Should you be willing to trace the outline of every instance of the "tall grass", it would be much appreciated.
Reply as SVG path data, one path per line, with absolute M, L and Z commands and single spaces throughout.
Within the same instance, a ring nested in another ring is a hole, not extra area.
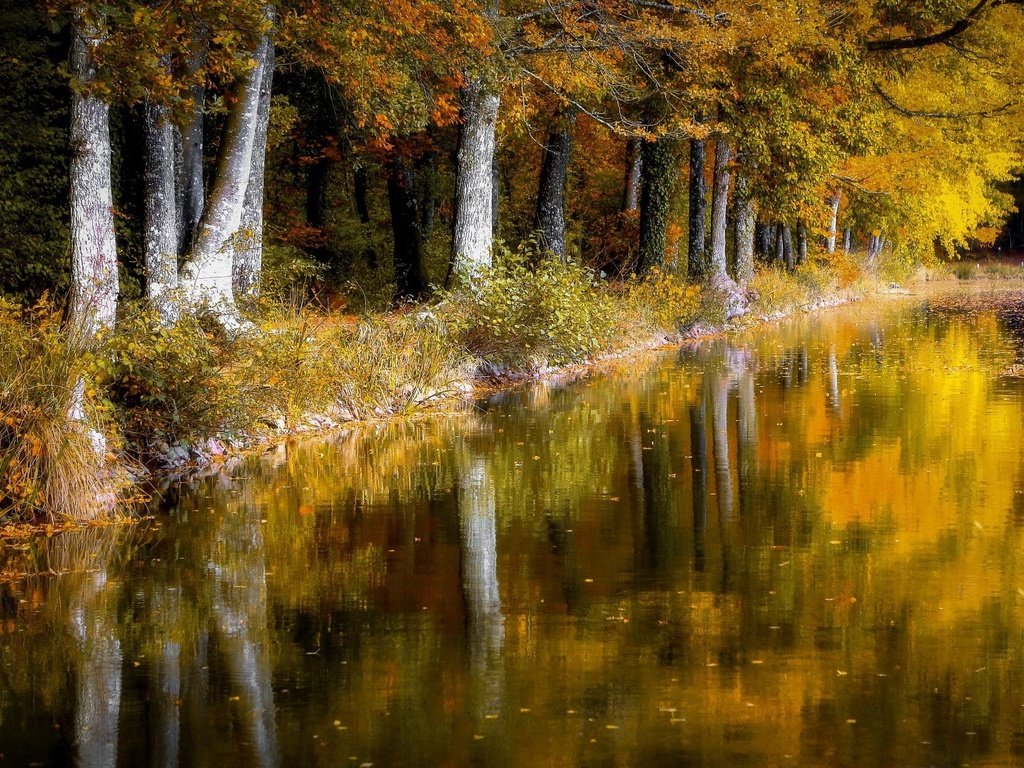
M 110 507 L 113 477 L 90 432 L 102 419 L 102 414 L 91 408 L 92 426 L 88 427 L 72 413 L 80 410 L 80 400 L 93 393 L 87 384 L 90 361 L 87 345 L 73 329 L 62 326 L 60 313 L 46 301 L 27 311 L 0 299 L 0 523 L 22 520 L 69 518 L 86 521 L 103 514 Z

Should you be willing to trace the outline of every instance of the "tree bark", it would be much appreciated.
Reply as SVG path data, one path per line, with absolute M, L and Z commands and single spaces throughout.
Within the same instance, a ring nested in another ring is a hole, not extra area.
M 755 234 L 757 226 L 757 202 L 750 195 L 749 182 L 746 176 L 741 173 L 737 175 L 735 186 L 735 229 L 736 281 L 742 285 L 746 285 L 752 280 L 754 273 Z
M 100 41 L 100 33 L 91 23 L 78 16 L 73 26 L 70 66 L 71 73 L 79 85 L 72 93 L 70 131 L 71 158 L 70 167 L 71 260 L 72 266 L 70 318 L 85 340 L 91 340 L 100 329 L 113 327 L 115 319 L 119 286 L 112 204 L 111 169 L 111 153 L 108 104 L 88 92 L 97 75 L 93 52 Z
M 640 211 L 640 239 L 637 270 L 640 275 L 646 274 L 651 268 L 663 266 L 667 242 L 667 228 L 676 182 L 677 169 L 675 143 L 666 137 L 653 141 L 645 141 L 642 146 L 642 173 Z
M 234 240 L 241 226 L 246 192 L 252 167 L 264 70 L 272 44 L 268 37 L 263 37 L 255 53 L 256 65 L 238 82 L 235 106 L 227 119 L 215 180 L 199 226 L 190 257 L 182 272 L 181 279 L 188 301 L 195 306 L 204 306 L 214 312 L 227 331 L 237 331 L 243 326 L 234 300 L 233 281 Z
M 203 167 L 204 151 L 204 123 L 205 87 L 201 84 L 191 86 L 189 92 L 191 103 L 188 120 L 181 132 L 181 162 L 178 172 L 179 211 L 177 217 L 179 230 L 177 247 L 179 255 L 185 255 L 190 250 L 205 207 L 205 193 Z M 208 52 L 208 31 L 201 27 L 193 40 L 194 54 L 188 62 L 188 74 L 193 77 L 205 64 Z
M 420 208 L 420 226 L 421 234 L 424 239 L 430 236 L 434 228 L 436 216 L 438 175 L 435 152 L 431 151 L 423 155 L 416 164 L 416 195 Z
M 711 242 L 710 277 L 712 282 L 720 281 L 728 279 L 726 249 L 728 219 L 727 215 L 730 179 L 731 148 L 725 138 L 719 137 L 716 142 L 711 222 Z
M 457 158 L 455 207 L 453 226 L 453 252 L 451 276 L 457 279 L 472 279 L 491 264 L 494 232 L 494 178 L 493 169 L 496 127 L 500 97 L 486 88 L 482 80 L 478 78 L 469 82 L 462 92 L 462 107 L 463 121 Z
M 706 146 L 704 140 L 692 139 L 690 143 L 689 170 L 689 221 L 688 244 L 688 274 L 691 279 L 701 278 L 707 270 L 706 251 L 706 236 L 705 225 L 707 202 L 707 192 L 705 180 Z
M 388 194 L 394 240 L 393 260 L 395 283 L 395 299 L 399 301 L 420 298 L 428 292 L 428 280 L 423 262 L 420 214 L 412 172 L 408 161 L 399 157 L 389 163 L 387 180 Z
M 848 256 L 852 249 L 852 241 L 853 235 L 851 227 L 845 227 L 844 232 L 843 243 L 844 251 Z
M 782 238 L 784 259 L 787 269 L 791 271 L 795 268 L 795 262 L 793 242 L 791 227 L 787 224 L 782 224 Z
M 564 261 L 566 257 L 564 201 L 572 138 L 570 131 L 574 118 L 569 118 L 566 125 L 551 130 L 544 148 L 535 215 L 535 224 L 541 249 Z
M 771 261 L 773 254 L 773 228 L 770 223 L 758 220 L 755 227 L 755 236 L 756 254 L 765 261 Z
M 806 224 L 803 219 L 799 219 L 797 225 L 797 252 L 796 263 L 800 265 L 805 263 L 807 259 L 808 247 L 808 240 Z
M 364 257 L 369 267 L 376 270 L 378 265 L 377 254 L 373 244 L 373 235 L 367 197 L 368 185 L 366 166 L 360 165 L 354 169 L 353 192 L 357 215 L 362 224 L 366 243 L 364 251 Z
M 630 139 L 626 146 L 626 168 L 624 190 L 622 204 L 622 211 L 637 211 L 640 203 L 640 190 L 642 166 L 641 142 L 636 139 Z
M 179 231 L 177 219 L 177 203 L 175 185 L 175 157 L 173 128 L 164 106 L 147 101 L 144 112 L 145 146 L 144 205 L 144 240 L 143 247 L 146 297 L 157 312 L 162 322 L 168 325 L 176 321 L 178 314 L 174 292 L 177 287 L 178 269 L 177 264 Z
M 271 103 L 275 56 L 273 40 L 268 38 L 260 83 L 259 98 L 248 182 L 246 186 L 240 225 L 240 242 L 232 263 L 233 289 L 236 297 L 255 298 L 259 293 L 262 264 L 263 242 L 263 213 L 267 136 Z
M 826 243 L 826 250 L 829 255 L 833 255 L 836 249 L 837 241 L 838 215 L 840 203 L 840 196 L 837 194 L 831 196 L 828 200 L 831 212 Z

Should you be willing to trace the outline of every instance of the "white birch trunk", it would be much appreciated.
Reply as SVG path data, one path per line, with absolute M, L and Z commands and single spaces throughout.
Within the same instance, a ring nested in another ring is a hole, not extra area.
M 453 276 L 457 279 L 471 279 L 491 265 L 494 221 L 492 202 L 493 168 L 497 117 L 500 100 L 499 96 L 486 90 L 481 80 L 475 79 L 465 87 L 462 95 L 463 123 L 457 159 L 455 212 L 453 226 Z
M 266 58 L 260 88 L 259 103 L 249 179 L 246 189 L 241 222 L 241 238 L 233 263 L 233 287 L 236 297 L 256 297 L 259 293 L 262 265 L 264 188 L 267 138 L 271 102 L 274 67 L 274 48 L 272 42 L 268 42 Z
M 835 253 L 837 243 L 838 221 L 838 215 L 840 204 L 840 199 L 839 195 L 834 195 L 829 198 L 829 204 L 831 211 L 826 248 L 827 253 L 830 255 Z
M 149 102 L 145 108 L 145 137 L 146 149 L 144 187 L 144 259 L 146 296 L 165 324 L 173 323 L 178 317 L 175 292 L 178 280 L 177 260 L 178 248 L 178 229 L 175 181 L 175 157 L 173 129 L 165 107 Z
M 234 299 L 233 288 L 233 262 L 235 242 L 241 223 L 246 190 L 250 174 L 258 117 L 261 87 L 270 41 L 265 37 L 257 48 L 255 67 L 238 82 L 237 102 L 226 124 L 216 175 L 188 262 L 184 265 L 181 280 L 186 299 L 191 305 L 205 307 L 214 312 L 226 330 L 234 333 L 243 327 Z
M 70 59 L 71 73 L 79 85 L 72 91 L 70 133 L 71 156 L 70 167 L 70 200 L 72 273 L 71 292 L 71 319 L 86 342 L 92 340 L 99 330 L 112 327 L 115 320 L 119 287 L 112 203 L 111 172 L 111 154 L 108 104 L 87 92 L 96 77 L 96 67 L 92 53 L 100 41 L 100 32 L 93 24 L 78 17 L 74 25 Z

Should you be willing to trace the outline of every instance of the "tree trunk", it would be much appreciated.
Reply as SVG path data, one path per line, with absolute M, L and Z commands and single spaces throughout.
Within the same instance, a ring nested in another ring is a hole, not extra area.
M 268 39 L 260 84 L 259 99 L 249 175 L 246 187 L 240 226 L 240 242 L 232 263 L 233 277 L 233 289 L 236 297 L 255 298 L 259 293 L 262 264 L 263 240 L 263 213 L 266 152 L 275 58 L 274 43 Z
M 263 74 L 272 44 L 268 37 L 263 37 L 255 53 L 256 66 L 238 82 L 235 105 L 227 120 L 215 180 L 197 232 L 191 255 L 182 272 L 182 281 L 188 301 L 195 306 L 204 306 L 213 311 L 227 331 L 237 331 L 242 326 L 233 295 L 233 264 L 234 242 L 242 221 L 246 190 L 251 172 L 259 113 Z
M 749 182 L 745 175 L 741 173 L 737 175 L 735 186 L 735 242 L 736 264 L 736 281 L 742 285 L 746 285 L 752 280 L 754 273 L 755 234 L 757 226 L 757 203 L 750 195 Z
M 636 139 L 630 139 L 626 146 L 626 171 L 622 207 L 622 211 L 633 211 L 638 210 L 639 206 L 642 163 L 641 142 Z
M 796 263 L 800 265 L 805 263 L 807 259 L 808 247 L 808 241 L 806 224 L 801 218 L 797 224 L 797 254 Z
M 144 112 L 145 146 L 144 207 L 144 242 L 143 246 L 146 296 L 164 324 L 174 323 L 178 315 L 174 292 L 177 287 L 178 270 L 177 265 L 179 227 L 178 229 L 175 184 L 175 157 L 173 128 L 164 106 L 147 101 Z
M 675 144 L 672 140 L 663 138 L 653 141 L 645 141 L 642 146 L 642 171 L 640 213 L 640 239 L 637 270 L 640 275 L 646 274 L 651 268 L 663 266 L 667 242 L 667 228 L 675 187 L 677 170 Z
M 399 301 L 420 298 L 428 292 L 428 282 L 422 255 L 422 236 L 420 228 L 420 213 L 411 168 L 404 158 L 395 158 L 389 163 L 387 182 L 388 194 L 394 240 L 393 260 L 395 283 L 395 299 Z
M 376 270 L 378 265 L 377 255 L 373 245 L 372 228 L 367 199 L 368 183 L 367 172 L 365 166 L 360 165 L 355 168 L 353 182 L 354 186 L 353 193 L 357 215 L 362 225 L 366 242 L 364 253 L 364 257 L 369 267 Z
M 702 397 L 698 404 L 690 406 L 689 413 L 691 446 L 692 492 L 693 513 L 692 522 L 694 538 L 694 570 L 699 573 L 705 570 L 705 541 L 707 525 L 707 509 L 708 475 L 706 421 L 706 397 Z
M 844 232 L 843 243 L 844 251 L 848 256 L 852 249 L 852 240 L 853 236 L 851 227 L 845 227 Z
M 772 225 L 764 221 L 758 220 L 755 227 L 755 236 L 756 254 L 765 261 L 771 261 L 773 254 L 773 229 Z
M 787 224 L 782 224 L 782 237 L 784 261 L 788 270 L 792 271 L 795 267 L 795 260 L 792 234 L 791 227 Z
M 707 270 L 705 225 L 707 201 L 707 192 L 705 180 L 706 146 L 704 140 L 692 139 L 690 143 L 689 170 L 689 221 L 688 244 L 688 274 L 691 279 L 701 278 Z
M 500 227 L 501 176 L 497 150 L 497 145 L 495 142 L 495 149 L 492 156 L 491 167 L 491 194 L 492 240 L 499 236 Z
M 185 255 L 190 250 L 205 207 L 205 194 L 203 169 L 205 88 L 201 83 L 188 89 L 191 102 L 188 120 L 181 132 L 181 162 L 178 173 L 179 208 L 177 218 L 179 229 L 177 246 L 179 255 Z M 194 54 L 188 64 L 188 74 L 193 77 L 205 64 L 208 52 L 207 30 L 200 29 L 193 40 Z
M 115 319 L 119 286 L 112 204 L 111 169 L 111 154 L 108 104 L 87 92 L 97 74 L 92 52 L 100 41 L 98 29 L 78 17 L 73 27 L 70 66 L 71 74 L 80 86 L 72 91 L 70 130 L 71 159 L 70 168 L 71 259 L 72 265 L 70 318 L 85 340 L 91 340 L 100 329 L 113 327 Z
M 727 141 L 721 137 L 716 141 L 711 223 L 711 239 L 710 278 L 713 283 L 728 279 L 726 255 L 728 198 L 729 194 L 731 149 Z
M 500 97 L 488 91 L 480 79 L 473 79 L 462 91 L 462 109 L 463 121 L 457 158 L 455 206 L 453 226 L 453 256 L 450 276 L 457 280 L 471 279 L 491 265 L 494 230 L 494 175 L 493 171 L 496 126 Z
M 416 164 L 416 195 L 420 208 L 420 229 L 422 237 L 426 239 L 433 231 L 436 217 L 438 174 L 435 153 L 431 151 L 423 155 Z
M 327 186 L 333 162 L 329 159 L 322 156 L 308 166 L 306 176 L 306 221 L 312 228 L 323 229 L 326 223 Z
M 785 247 L 784 224 L 779 222 L 775 225 L 774 238 L 775 260 L 779 263 L 785 263 Z
M 840 203 L 840 196 L 838 194 L 831 196 L 828 200 L 831 212 L 826 245 L 826 250 L 829 255 L 834 254 L 836 248 L 837 242 L 838 215 Z
M 734 497 L 733 480 L 729 448 L 728 395 L 730 387 L 729 376 L 724 369 L 715 372 L 710 384 L 710 390 L 712 406 L 712 437 L 717 498 L 722 522 L 731 521 L 734 511 Z
M 567 175 L 572 142 L 570 130 L 574 119 L 568 118 L 565 125 L 551 131 L 544 147 L 535 216 L 535 224 L 541 249 L 564 261 L 566 256 L 564 200 Z

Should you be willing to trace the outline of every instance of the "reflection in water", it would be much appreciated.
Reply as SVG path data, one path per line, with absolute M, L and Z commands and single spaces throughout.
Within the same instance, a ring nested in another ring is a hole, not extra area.
M 38 574 L 0 585 L 0 752 L 11 765 L 295 765 L 1010 765 L 1024 748 L 1024 493 L 1024 401 L 1021 382 L 995 375 L 1018 357 L 999 313 L 948 311 L 936 303 L 854 309 L 627 364 L 607 377 L 507 393 L 464 413 L 299 442 L 221 475 L 190 482 L 130 538 L 97 531 L 6 551 L 3 568 Z
M 496 502 L 494 481 L 485 456 L 473 454 L 469 447 L 464 446 L 460 452 L 460 467 L 457 499 L 461 549 L 461 581 L 466 610 L 466 627 L 469 650 L 469 669 L 473 680 L 481 681 L 484 693 L 478 707 L 481 715 L 494 711 L 500 707 L 501 659 L 504 641 L 504 626 L 498 576 Z

